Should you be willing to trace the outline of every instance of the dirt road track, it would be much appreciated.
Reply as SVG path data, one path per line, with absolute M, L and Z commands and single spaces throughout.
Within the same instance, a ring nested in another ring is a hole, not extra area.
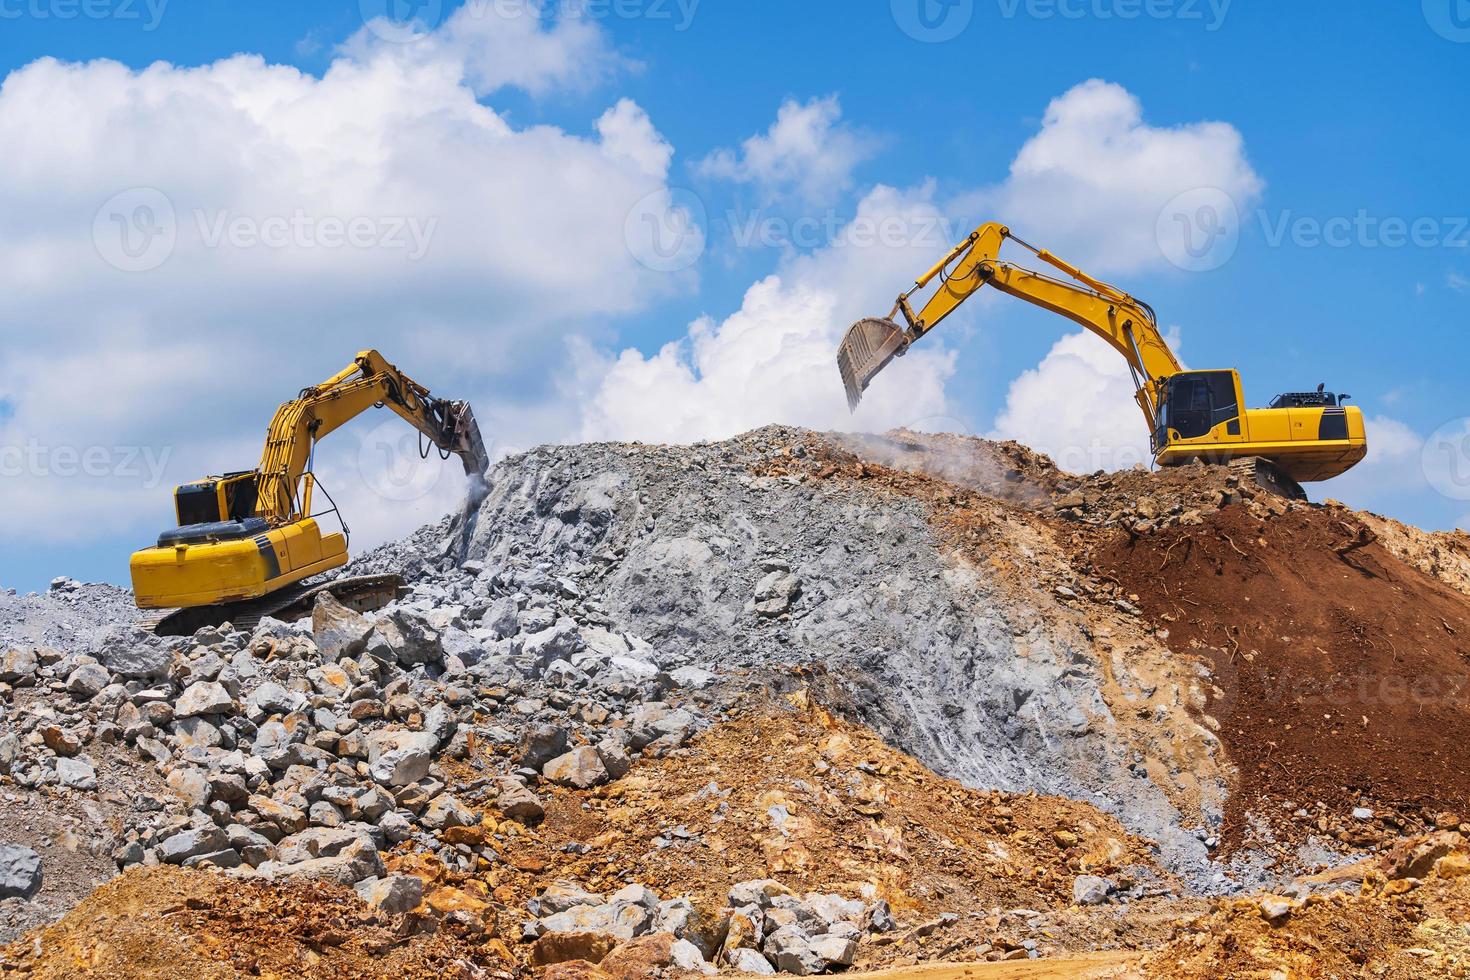
M 1143 977 L 1138 966 L 1142 957 L 1134 953 L 1105 953 L 1076 958 L 992 963 L 931 964 L 849 975 L 849 980 L 1130 980 Z

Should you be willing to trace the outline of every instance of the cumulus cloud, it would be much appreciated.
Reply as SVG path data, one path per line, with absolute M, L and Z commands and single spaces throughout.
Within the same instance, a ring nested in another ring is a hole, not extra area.
M 830 246 L 786 263 L 780 272 L 756 283 L 746 292 L 741 308 L 723 320 L 704 317 L 691 324 L 685 336 L 648 357 L 633 349 L 585 370 L 600 379 L 586 405 L 581 434 L 586 438 L 679 441 L 724 437 L 768 423 L 788 423 L 821 429 L 886 428 L 896 425 L 926 426 L 951 414 L 944 387 L 954 368 L 953 354 L 929 341 L 893 363 L 874 383 L 855 417 L 850 417 L 835 360 L 836 347 L 848 326 L 859 317 L 887 313 L 898 288 L 893 270 L 923 267 L 946 247 L 945 224 L 928 187 L 906 193 L 879 186 L 863 199 L 853 220 Z
M 636 261 L 624 236 L 627 216 L 638 200 L 666 191 L 672 149 L 636 103 L 618 100 L 580 134 L 550 126 L 517 127 L 493 106 L 495 92 L 513 86 L 535 94 L 587 86 L 622 64 L 599 26 L 588 21 L 493 17 L 494 5 L 468 5 L 414 44 L 387 44 L 367 29 L 347 43 L 320 78 L 246 54 L 191 68 L 159 62 L 139 71 L 109 60 L 75 63 L 46 58 L 11 72 L 0 89 L 0 141 L 8 150 L 0 207 L 8 219 L 0 257 L 5 273 L 0 428 L 7 506 L 0 509 L 0 535 L 30 540 L 155 528 L 170 519 L 169 487 L 207 473 L 254 466 L 264 426 L 278 401 L 340 369 L 359 350 L 373 345 L 442 395 L 530 398 L 561 356 L 559 338 L 584 325 L 630 314 L 691 283 L 687 276 L 658 274 Z M 320 463 L 341 473 L 333 492 L 385 511 L 384 528 L 411 530 L 410 508 L 377 493 L 356 464 L 354 439 L 346 432 L 323 447 Z M 119 462 L 148 454 L 168 461 L 156 478 Z M 91 470 L 57 463 L 57 451 L 93 453 Z M 513 417 L 483 419 L 487 429 L 515 431 Z M 575 288 L 569 288 L 568 257 L 575 256 Z
M 997 418 L 991 438 L 1013 439 L 1048 454 L 1062 468 L 1075 473 L 1124 469 L 1151 462 L 1148 426 L 1134 399 L 1135 388 L 1126 361 L 1101 339 L 1087 332 L 1076 332 L 1059 339 L 1036 368 L 1028 370 L 1011 383 L 1004 408 Z M 1178 330 L 1171 330 L 1167 338 L 1177 354 L 1179 347 Z
M 1164 266 L 1165 256 L 1184 252 L 1180 236 L 1238 232 L 1238 219 L 1231 228 L 1227 208 L 1212 210 L 1226 226 L 1199 228 L 1159 220 L 1166 206 L 1183 194 L 1206 192 L 1200 203 L 1214 206 L 1218 190 L 1240 212 L 1256 201 L 1265 184 L 1247 160 L 1241 133 L 1225 122 L 1197 122 L 1167 128 L 1147 124 L 1139 99 L 1119 85 L 1094 79 L 1077 86 L 1049 103 L 1039 131 L 1026 142 L 1012 162 L 1007 180 L 969 196 L 962 204 L 968 210 L 1006 222 L 1016 234 L 1097 273 L 1135 272 Z
M 829 203 L 852 187 L 854 168 L 872 156 L 878 146 L 876 138 L 842 122 L 842 111 L 837 95 L 801 102 L 789 99 L 780 107 L 776 120 L 765 134 L 749 137 L 738 150 L 719 149 L 696 165 L 696 172 L 706 176 L 755 185 L 771 198 L 793 193 L 807 203 Z

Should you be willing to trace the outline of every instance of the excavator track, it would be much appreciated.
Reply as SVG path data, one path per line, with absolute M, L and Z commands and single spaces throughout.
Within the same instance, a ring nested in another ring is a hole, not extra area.
M 327 592 L 345 606 L 363 612 L 382 608 L 399 596 L 403 589 L 403 581 L 397 574 L 343 578 L 313 585 L 294 585 L 254 600 L 218 605 L 162 611 L 139 622 L 139 627 L 160 636 L 188 636 L 205 627 L 217 627 L 229 622 L 236 630 L 251 631 L 265 616 L 292 622 L 310 616 L 317 596 Z
M 1289 500 L 1300 501 L 1308 501 L 1308 495 L 1300 484 L 1285 473 L 1270 460 L 1260 457 L 1248 457 L 1230 461 L 1229 466 L 1242 482 L 1249 482 L 1271 493 Z

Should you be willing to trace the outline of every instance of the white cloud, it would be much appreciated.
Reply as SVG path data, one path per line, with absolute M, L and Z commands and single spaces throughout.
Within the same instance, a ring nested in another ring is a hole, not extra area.
M 764 135 L 752 136 L 742 143 L 739 153 L 728 149 L 717 150 L 696 165 L 696 171 L 706 176 L 754 184 L 772 198 L 792 192 L 807 203 L 830 203 L 853 185 L 853 169 L 873 155 L 879 145 L 873 137 L 843 123 L 839 98 L 834 95 L 802 103 L 789 99 L 779 109 L 776 121 Z
M 459 72 L 478 95 L 487 95 L 507 86 L 520 88 L 536 96 L 558 88 L 586 89 L 632 64 L 612 50 L 596 20 L 580 16 L 576 4 L 561 4 L 561 16 L 549 24 L 539 19 L 540 5 L 529 3 L 469 2 L 458 8 L 437 31 L 427 32 L 410 43 L 382 43 L 379 37 L 403 33 L 397 25 L 376 32 L 371 24 L 341 46 L 341 52 L 356 60 L 393 60 L 407 73 L 421 70 Z
M 1049 455 L 1062 468 L 1075 473 L 1124 469 L 1151 461 L 1148 426 L 1134 399 L 1135 388 L 1125 360 L 1101 339 L 1087 332 L 1076 332 L 1059 339 L 1036 368 L 1026 371 L 1010 385 L 1004 408 L 998 416 L 991 438 L 1013 439 Z M 1166 337 L 1177 353 L 1180 341 L 1176 329 Z
M 836 347 L 847 327 L 858 318 L 888 311 L 905 275 L 898 271 L 925 266 L 943 246 L 938 235 L 944 225 L 928 187 L 907 194 L 879 186 L 862 201 L 852 225 L 832 246 L 785 264 L 781 272 L 756 283 L 746 293 L 740 310 L 718 323 L 707 316 L 690 325 L 686 338 L 666 345 L 650 358 L 630 348 L 604 364 L 586 366 L 587 374 L 602 377 L 586 405 L 582 428 L 583 438 L 679 441 L 725 437 L 768 423 L 787 423 L 822 429 L 884 429 L 897 425 L 920 426 L 951 413 L 944 387 L 953 370 L 953 355 L 930 341 L 893 363 L 872 385 L 856 416 L 849 415 L 835 360 Z M 856 238 L 851 231 L 886 226 L 913 229 L 912 236 Z
M 74 535 L 153 531 L 169 519 L 171 484 L 256 463 L 265 424 L 277 403 L 339 369 L 361 348 L 375 346 L 441 395 L 530 399 L 553 371 L 569 331 L 643 309 L 690 281 L 639 265 L 623 235 L 633 204 L 665 189 L 672 150 L 637 104 L 621 99 L 578 135 L 552 126 L 517 127 L 480 99 L 510 85 L 538 94 L 562 87 L 583 88 L 621 63 L 599 27 L 588 21 L 493 17 L 479 4 L 455 14 L 434 35 L 413 44 L 385 44 L 365 30 L 317 77 L 246 54 L 193 68 L 160 62 L 138 71 L 109 60 L 75 64 L 44 58 L 10 73 L 0 91 L 0 134 L 8 171 L 0 195 L 8 229 L 0 244 L 6 301 L 1 317 L 0 448 L 40 447 L 54 462 L 25 463 L 6 479 L 0 536 L 39 541 Z M 54 452 L 60 448 L 121 454 L 147 450 L 168 463 L 158 482 L 122 474 L 116 464 L 100 476 L 59 475 Z M 364 527 L 383 516 L 382 533 L 409 531 L 417 519 L 407 508 L 381 503 L 382 515 L 348 514 Z M 352 439 L 324 443 L 321 464 L 351 476 Z M 340 476 L 332 489 L 343 503 L 355 493 Z M 130 272 L 127 245 L 147 261 Z
M 1446 283 L 1449 288 L 1458 292 L 1470 292 L 1470 278 L 1457 272 L 1450 272 L 1447 276 Z
M 1095 79 L 1076 86 L 1049 104 L 1040 130 L 1018 151 L 1005 182 L 974 194 L 960 203 L 968 209 L 1007 224 L 1018 235 L 1094 273 L 1132 272 L 1163 265 L 1165 252 L 1159 239 L 1159 217 L 1170 201 L 1185 192 L 1206 188 L 1222 190 L 1242 213 L 1259 195 L 1265 185 L 1246 159 L 1242 135 L 1226 122 L 1200 122 L 1174 127 L 1155 127 L 1145 122 L 1140 100 L 1119 85 Z M 1166 235 L 1183 233 L 1166 224 Z

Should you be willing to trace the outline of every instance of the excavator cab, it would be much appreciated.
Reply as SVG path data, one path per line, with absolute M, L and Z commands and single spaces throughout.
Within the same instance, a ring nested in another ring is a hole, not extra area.
M 1234 370 L 1186 371 L 1168 378 L 1165 384 L 1164 410 L 1166 435 L 1164 443 L 1211 437 L 1215 430 L 1224 427 L 1219 437 L 1241 436 L 1239 378 Z

